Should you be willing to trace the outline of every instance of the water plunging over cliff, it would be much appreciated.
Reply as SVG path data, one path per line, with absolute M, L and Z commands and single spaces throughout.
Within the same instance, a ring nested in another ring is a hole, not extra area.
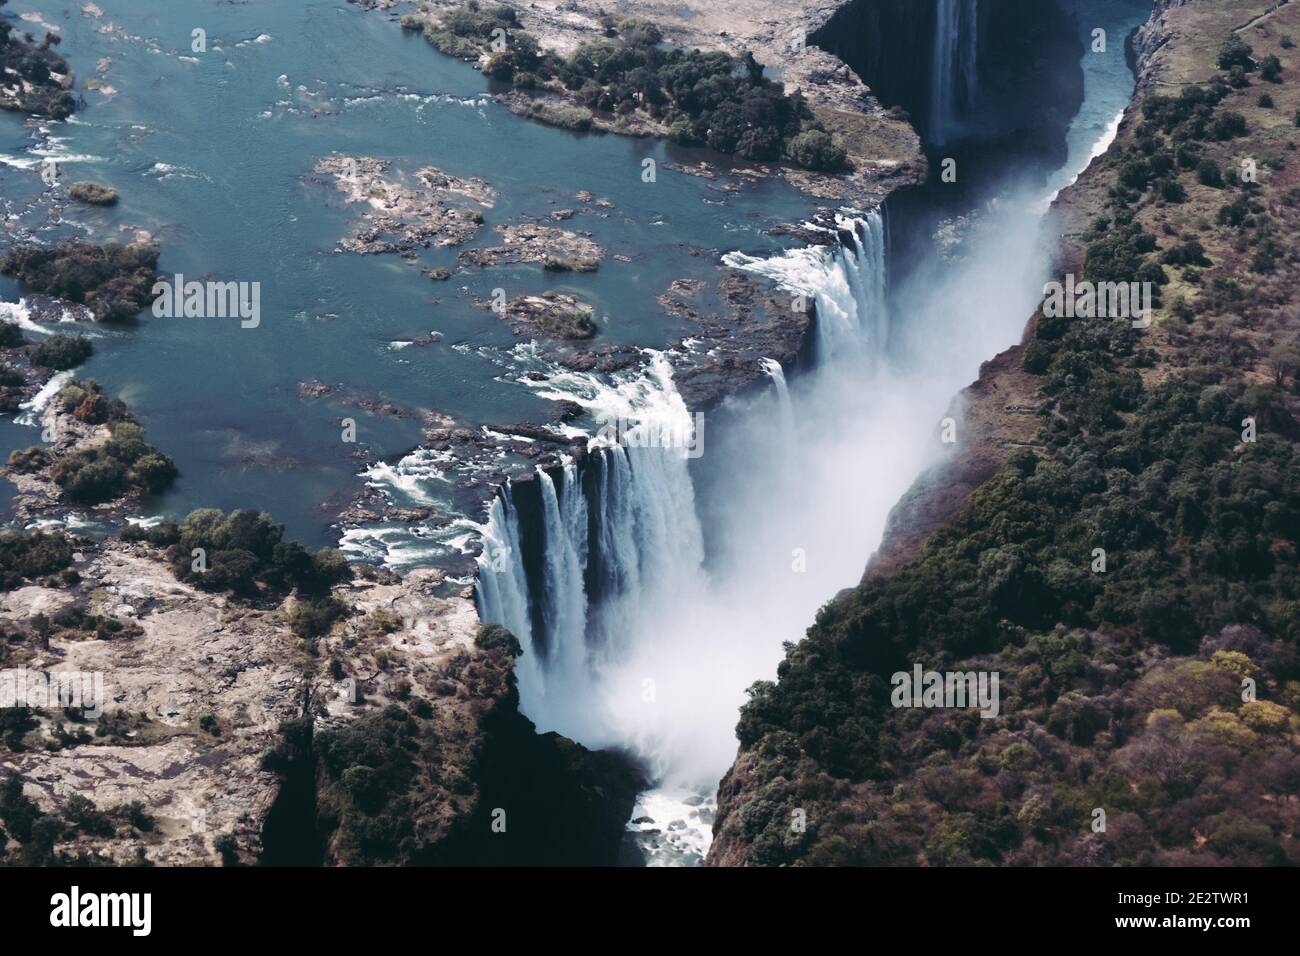
M 816 301 L 815 375 L 837 387 L 811 395 L 798 378 L 788 384 L 778 362 L 763 363 L 775 388 L 752 396 L 747 422 L 732 438 L 713 430 L 705 437 L 674 387 L 668 355 L 653 352 L 645 370 L 608 379 L 551 366 L 541 378 L 524 381 L 543 396 L 577 402 L 599 421 L 625 423 L 622 441 L 611 441 L 608 427 L 596 433 L 582 462 L 568 461 L 506 487 L 493 503 L 484 529 L 478 593 L 481 617 L 512 629 L 525 650 L 517 666 L 522 708 L 543 730 L 557 730 L 590 746 L 621 746 L 640 756 L 663 787 L 646 796 L 649 805 L 693 820 L 687 831 L 675 831 L 676 861 L 698 860 L 707 846 L 712 786 L 734 751 L 733 722 L 750 680 L 771 671 L 782 652 L 782 638 L 800 626 L 830 592 L 852 580 L 864 557 L 853 518 L 810 521 L 801 509 L 786 510 L 778 503 L 799 495 L 800 478 L 783 466 L 804 443 L 859 442 L 839 421 L 864 370 L 883 369 L 889 326 L 886 313 L 886 228 L 880 213 L 839 216 L 830 245 L 794 249 L 768 260 L 730 254 L 727 264 L 776 279 L 790 292 Z M 782 464 L 769 475 L 759 466 L 735 475 L 729 505 L 746 502 L 747 521 L 720 515 L 717 503 L 699 512 L 692 456 L 700 451 L 714 472 L 742 459 Z M 825 463 L 843 464 L 845 455 L 828 454 L 805 473 L 836 498 L 845 498 L 852 483 L 851 469 L 820 477 Z M 813 554 L 813 574 L 791 571 L 801 548 Z M 902 488 L 885 481 L 882 493 L 896 496 Z M 714 533 L 707 561 L 705 537 Z
M 935 25 L 931 72 L 930 109 L 928 139 L 936 145 L 942 145 L 961 120 L 964 113 L 974 105 L 978 91 L 978 0 L 936 0 Z
M 1042 199 L 1052 191 L 1023 164 L 1006 184 L 996 179 L 972 208 L 953 248 L 932 247 L 901 289 L 886 290 L 888 246 L 884 217 L 844 215 L 834 225 L 838 241 L 762 258 L 732 253 L 726 264 L 772 278 L 790 293 L 812 297 L 817 311 L 812 371 L 789 379 L 765 365 L 775 388 L 748 398 L 749 407 L 709 432 L 704 456 L 696 462 L 658 450 L 594 446 L 584 461 L 549 471 L 556 503 L 539 479 L 521 482 L 492 507 L 479 598 L 486 619 L 506 621 L 500 596 L 522 581 L 525 656 L 518 667 L 526 711 L 544 729 L 561 729 L 591 746 L 619 744 L 643 756 L 660 787 L 645 796 L 633 817 L 654 816 L 653 835 L 669 860 L 689 862 L 708 841 L 709 793 L 736 751 L 732 730 L 749 682 L 774 675 L 784 641 L 796 639 L 830 595 L 857 582 L 870 552 L 881 539 L 887 515 L 915 478 L 941 455 L 934 426 L 952 410 L 952 396 L 978 374 L 979 363 L 1016 341 L 1041 289 L 1050 248 L 1039 232 Z M 664 356 L 658 356 L 647 374 L 609 381 L 554 368 L 537 391 L 640 420 L 671 422 L 685 416 Z M 579 607 L 575 589 L 546 584 L 551 574 L 575 579 L 570 553 L 583 567 L 585 662 L 577 674 L 567 668 L 574 643 L 552 629 L 562 616 L 545 610 L 558 595 Z M 673 517 L 691 534 L 659 537 L 660 546 L 647 546 L 639 513 Z M 1071 129 L 1068 175 L 1089 156 L 1096 131 Z M 586 552 L 572 536 L 579 519 L 564 520 L 566 500 L 586 503 Z M 788 406 L 796 437 L 773 425 Z M 1107 69 L 1117 77 L 1125 71 L 1121 51 Z M 686 830 L 663 827 L 672 819 L 684 819 Z
M 707 600 L 714 585 L 705 566 L 703 534 L 689 462 L 704 446 L 691 449 L 689 439 L 704 438 L 674 386 L 668 355 L 654 352 L 644 371 L 611 379 L 552 367 L 543 380 L 528 382 L 543 396 L 577 402 L 603 423 L 623 423 L 621 434 L 606 426 L 591 440 L 587 457 L 507 486 L 492 504 L 483 534 L 478 597 L 482 619 L 511 628 L 525 648 L 518 669 L 523 710 L 545 730 L 554 729 L 592 745 L 624 745 L 656 762 L 659 773 L 670 773 L 678 754 L 663 738 L 684 732 L 675 744 L 692 749 L 703 735 L 730 749 L 730 720 L 702 735 L 677 726 L 668 709 L 640 708 L 638 702 L 655 703 L 666 682 L 645 662 L 666 645 L 658 629 L 677 627 L 670 609 Z M 775 278 L 790 290 L 814 298 L 817 308 L 816 363 L 858 367 L 886 348 L 888 324 L 885 314 L 885 228 L 881 215 L 839 218 L 839 240 L 831 245 L 797 249 L 771 259 L 727 256 L 730 265 Z M 767 369 L 776 384 L 777 412 L 785 426 L 769 432 L 770 454 L 779 456 L 794 429 L 797 411 L 779 365 Z M 748 673 L 738 670 L 726 692 L 727 707 L 738 705 Z M 689 654 L 699 650 L 685 645 L 670 649 Z
M 619 660 L 649 608 L 695 582 L 702 572 L 703 545 L 688 465 L 695 425 L 674 384 L 667 356 L 654 352 L 645 371 L 606 382 L 596 375 L 553 368 L 548 378 L 534 385 L 543 396 L 577 402 L 603 423 L 581 468 L 568 458 L 555 475 L 541 468 L 527 485 L 541 520 L 522 523 L 517 504 L 520 485 L 507 486 L 489 510 L 479 574 L 479 606 L 483 621 L 503 624 L 517 634 L 525 651 L 518 668 L 522 708 L 545 729 L 605 745 L 625 742 L 610 731 L 598 705 L 604 668 Z M 526 567 L 526 554 L 541 554 L 540 567 Z
M 863 357 L 882 352 L 887 345 L 889 332 L 885 278 L 887 237 L 884 218 L 878 211 L 864 216 L 836 216 L 839 245 L 797 248 L 775 258 L 761 259 L 734 252 L 722 257 L 725 264 L 771 278 L 794 293 L 812 298 L 816 306 L 816 363 L 823 364 L 833 356 Z

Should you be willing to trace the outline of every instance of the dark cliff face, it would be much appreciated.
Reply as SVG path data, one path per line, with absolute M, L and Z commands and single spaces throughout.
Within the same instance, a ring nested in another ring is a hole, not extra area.
M 613 865 L 620 862 L 625 826 L 644 782 L 642 771 L 620 753 L 590 750 L 555 733 L 538 734 L 535 725 L 521 713 L 513 668 L 520 646 L 501 628 L 484 628 L 477 650 L 456 656 L 442 669 L 434 691 L 443 697 L 435 704 L 417 699 L 376 709 L 344 725 L 303 717 L 282 727 L 283 740 L 267 759 L 281 777 L 281 790 L 262 833 L 264 866 L 362 865 L 447 866 Z
M 1078 67 L 1080 44 L 1074 25 L 1054 0 L 980 0 L 975 8 L 976 56 L 973 91 L 959 79 L 959 98 L 971 97 L 957 109 L 956 126 L 947 139 L 995 139 L 1030 130 L 1046 144 L 1060 140 L 1057 127 L 1063 129 L 1082 101 L 1082 74 Z M 845 60 L 864 80 L 884 105 L 904 107 L 929 143 L 934 143 L 937 134 L 933 105 L 938 0 L 853 0 L 834 14 L 825 26 L 809 37 L 809 42 Z M 963 34 L 970 29 L 969 14 L 964 11 L 961 20 Z
M 902 290 L 913 268 L 930 254 L 933 234 L 941 222 L 967 213 L 1004 191 L 1010 177 L 1022 184 L 1045 178 L 1065 161 L 1068 153 L 1067 132 L 1084 98 L 1083 43 L 1078 25 L 1056 0 L 978 0 L 974 28 L 977 37 L 972 101 L 957 95 L 940 144 L 930 128 L 938 0 L 855 0 L 842 8 L 809 40 L 841 57 L 859 73 L 885 105 L 904 107 L 925 135 L 931 172 L 928 183 L 890 196 L 890 286 Z M 970 24 L 969 11 L 957 20 L 963 34 L 955 43 L 960 50 Z M 942 178 L 946 161 L 955 161 L 955 182 Z M 966 91 L 965 80 L 958 79 L 958 94 Z M 953 0 L 965 12 L 968 0 Z

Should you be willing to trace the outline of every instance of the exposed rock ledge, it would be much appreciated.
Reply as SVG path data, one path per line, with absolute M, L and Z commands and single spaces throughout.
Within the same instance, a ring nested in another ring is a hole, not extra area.
M 4 752 L 4 763 L 25 778 L 27 795 L 46 811 L 63 806 L 74 793 L 90 798 L 101 810 L 139 800 L 155 822 L 154 831 L 135 838 L 80 836 L 74 848 L 123 863 L 187 864 L 217 860 L 212 840 L 221 832 L 235 836 L 238 856 L 250 862 L 260 854 L 262 828 L 280 790 L 276 775 L 260 766 L 261 755 L 277 743 L 279 726 L 314 704 L 338 722 L 381 704 L 400 677 L 427 684 L 439 664 L 471 647 L 478 620 L 471 601 L 430 597 L 438 572 L 416 572 L 392 584 L 361 581 L 337 589 L 358 614 L 341 628 L 355 644 L 348 654 L 361 671 L 382 648 L 393 652 L 394 667 L 358 683 L 360 704 L 349 703 L 349 685 L 314 672 L 319 665 L 286 627 L 292 602 L 268 609 L 251 608 L 178 582 L 159 551 L 143 544 L 78 542 L 76 569 L 82 581 L 76 589 L 28 586 L 0 597 L 0 615 L 18 622 L 73 606 L 138 625 L 141 634 L 113 640 L 68 639 L 58 630 L 24 665 L 30 670 L 103 674 L 104 718 L 85 725 L 129 728 L 55 751 Z M 393 634 L 360 636 L 365 613 L 381 608 L 396 612 L 403 623 Z M 439 707 L 468 708 L 470 703 L 454 696 L 436 699 Z M 59 711 L 37 710 L 42 725 L 64 717 Z
M 458 246 L 474 238 L 483 223 L 482 208 L 492 208 L 496 195 L 487 183 L 477 178 L 463 179 L 449 175 L 432 166 L 423 166 L 415 172 L 411 183 L 391 172 L 391 163 L 371 157 L 336 155 L 319 159 L 314 168 L 314 173 L 331 177 L 334 185 L 350 203 L 364 204 L 366 208 L 353 234 L 339 241 L 340 250 L 362 254 L 397 253 L 409 258 L 416 257 L 418 249 L 433 246 Z

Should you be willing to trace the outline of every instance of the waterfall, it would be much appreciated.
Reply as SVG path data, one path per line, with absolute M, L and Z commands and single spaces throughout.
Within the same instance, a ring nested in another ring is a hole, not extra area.
M 800 247 L 764 260 L 734 252 L 723 257 L 724 264 L 771 278 L 796 295 L 811 297 L 816 305 L 816 358 L 821 363 L 839 357 L 869 358 L 883 354 L 888 344 L 889 327 L 886 303 L 885 269 L 887 242 L 885 222 L 879 210 L 860 216 L 836 215 L 836 226 L 842 241 L 831 246 Z
M 548 673 L 560 674 L 562 683 L 582 673 L 586 658 L 583 637 L 587 606 L 584 580 L 588 546 L 587 506 L 577 482 L 577 470 L 572 459 L 566 456 L 562 468 L 563 493 L 557 492 L 554 481 L 544 468 L 538 470 L 544 521 L 546 572 L 542 614 L 549 643 L 545 648 Z
M 783 368 L 779 362 L 770 358 L 761 358 L 760 363 L 773 384 L 780 419 L 783 444 L 793 442 L 795 435 L 795 422 L 792 401 Z
M 701 424 L 677 391 L 668 355 L 650 350 L 642 369 L 606 376 L 563 368 L 526 346 L 512 351 L 516 381 L 542 397 L 577 403 L 597 425 L 580 460 L 565 459 L 503 488 L 488 510 L 479 565 L 478 607 L 482 619 L 514 630 L 524 651 L 516 667 L 522 710 L 544 731 L 557 731 L 590 747 L 618 746 L 642 757 L 657 788 L 642 795 L 641 812 L 657 819 L 647 840 L 659 862 L 698 860 L 709 843 L 713 786 L 736 748 L 732 728 L 750 680 L 775 670 L 785 638 L 798 631 L 830 592 L 854 581 L 872 533 L 842 515 L 809 524 L 804 518 L 807 482 L 843 502 L 860 495 L 856 467 L 822 469 L 840 456 L 810 455 L 792 486 L 788 465 L 797 423 L 800 443 L 834 441 L 864 456 L 899 443 L 893 432 L 853 433 L 841 421 L 864 382 L 879 379 L 882 393 L 871 401 L 877 415 L 892 428 L 908 418 L 893 399 L 887 376 L 886 227 L 880 212 L 840 214 L 826 230 L 836 241 L 760 259 L 736 253 L 723 257 L 728 265 L 775 279 L 787 292 L 815 302 L 814 361 L 824 382 L 816 396 L 803 394 L 810 380 L 788 383 L 779 361 L 759 360 L 774 388 L 755 403 L 775 402 L 781 431 L 770 428 L 770 406 L 755 405 L 754 433 L 737 436 L 762 465 L 733 477 L 735 518 L 710 513 L 712 531 L 723 521 L 730 530 L 710 540 L 728 555 L 715 569 L 708 569 L 689 458 L 703 449 Z M 872 492 L 896 499 L 911 472 L 874 479 Z M 794 573 L 792 550 L 809 553 L 814 573 Z M 710 445 L 722 462 L 730 460 L 726 434 Z M 663 815 L 686 822 L 668 833 Z
M 588 454 L 581 464 L 566 456 L 560 467 L 538 468 L 533 481 L 508 483 L 489 507 L 479 565 L 478 605 L 482 621 L 503 624 L 518 637 L 524 652 L 517 669 L 523 710 L 545 730 L 553 729 L 591 744 L 630 743 L 613 730 L 610 695 L 638 692 L 615 688 L 614 674 L 634 655 L 645 653 L 646 625 L 668 607 L 706 593 L 703 532 L 695 507 L 695 491 L 688 465 L 693 451 L 703 451 L 701 426 L 678 394 L 667 355 L 651 350 L 643 369 L 606 378 L 550 364 L 524 349 L 516 357 L 533 365 L 519 381 L 545 398 L 578 403 L 600 427 L 588 441 Z M 766 260 L 731 253 L 727 264 L 773 278 L 791 292 L 815 300 L 817 360 L 855 369 L 881 355 L 888 341 L 885 280 L 886 229 L 880 212 L 835 217 L 836 244 L 793 249 Z M 789 388 L 779 362 L 765 358 L 762 363 L 774 386 L 785 440 L 794 435 L 796 419 Z M 535 568 L 526 566 L 525 555 L 541 555 Z
M 477 603 L 482 622 L 500 624 L 512 632 L 524 647 L 532 647 L 532 628 L 528 585 L 523 562 L 519 527 L 511 482 L 506 482 L 490 505 L 487 521 L 481 530 L 483 549 L 478 561 Z M 520 670 L 529 670 L 534 684 L 541 680 L 540 663 L 535 655 L 520 661 Z
M 539 585 L 531 585 L 523 564 L 525 533 L 515 501 L 520 485 L 507 486 L 492 504 L 483 530 L 484 550 L 479 559 L 478 605 L 482 620 L 511 628 L 525 650 L 517 671 L 523 709 L 546 730 L 554 729 L 587 742 L 608 740 L 607 720 L 599 706 L 603 672 L 624 656 L 635 627 L 649 608 L 663 605 L 702 581 L 703 539 L 688 468 L 687 435 L 702 440 L 672 380 L 671 367 L 665 355 L 653 353 L 645 371 L 604 382 L 597 375 L 554 368 L 545 381 L 529 383 L 544 396 L 578 402 L 604 425 L 588 445 L 590 453 L 582 468 L 566 457 L 557 477 L 539 467 L 536 477 L 541 542 L 529 551 L 543 554 Z
M 978 40 L 978 0 L 936 0 L 935 26 L 931 70 L 930 109 L 928 139 L 935 145 L 945 144 L 964 114 L 974 103 L 977 92 Z
M 962 36 L 962 71 L 965 84 L 965 105 L 968 109 L 974 106 L 979 94 L 978 79 L 978 50 L 979 38 L 978 15 L 978 0 L 965 0 L 964 21 L 964 28 Z

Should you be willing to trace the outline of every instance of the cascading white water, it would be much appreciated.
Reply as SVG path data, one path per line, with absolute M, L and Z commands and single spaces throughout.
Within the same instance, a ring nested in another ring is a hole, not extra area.
M 978 84 L 978 0 L 935 0 L 935 28 L 931 67 L 930 111 L 928 139 L 937 146 L 946 143 L 964 113 L 975 101 Z
M 859 580 L 866 559 L 883 535 L 888 512 L 922 471 L 939 458 L 934 425 L 952 410 L 953 396 L 978 374 L 981 362 L 1017 341 L 1040 296 L 1052 244 L 1040 233 L 1043 199 L 1053 191 L 1034 183 L 1007 187 L 963 229 L 955 251 L 923 260 L 888 301 L 898 301 L 898 320 L 891 325 L 886 311 L 884 222 L 874 215 L 839 220 L 842 245 L 789 251 L 766 261 L 732 253 L 726 264 L 771 277 L 792 294 L 812 296 L 816 303 L 815 371 L 787 382 L 785 393 L 797 429 L 798 453 L 771 423 L 771 393 L 756 396 L 748 413 L 732 417 L 724 434 L 712 434 L 702 466 L 728 480 L 694 487 L 685 461 L 660 449 L 598 448 L 581 469 L 565 469 L 556 482 L 557 511 L 580 494 L 587 499 L 589 553 L 585 558 L 587 660 L 581 676 L 564 678 L 572 705 L 565 710 L 552 663 L 527 652 L 518 669 L 521 687 L 547 686 L 548 699 L 524 704 L 542 730 L 564 728 L 588 746 L 621 745 L 643 756 L 658 785 L 641 798 L 633 817 L 654 817 L 639 835 L 653 862 L 697 862 L 709 842 L 712 793 L 735 754 L 734 722 L 751 681 L 774 677 L 786 641 L 797 639 L 829 596 Z M 665 357 L 656 355 L 643 374 L 607 381 L 552 366 L 526 383 L 548 397 L 578 401 L 593 414 L 606 409 L 633 418 L 680 422 L 685 414 Z M 532 646 L 528 589 L 524 574 L 487 570 L 496 554 L 520 560 L 519 531 L 508 488 L 493 506 L 486 531 L 479 599 L 485 620 L 519 621 L 521 643 Z M 964 64 L 966 90 L 973 90 L 974 44 L 963 28 Z M 1086 164 L 1089 142 L 1061 171 L 1065 182 Z M 703 562 L 696 494 L 710 539 L 708 573 Z M 679 539 L 649 529 L 674 524 L 687 530 Z M 783 403 L 774 363 L 763 363 Z M 968 0 L 965 18 L 973 30 L 976 0 Z M 1126 75 L 1122 58 L 1103 69 Z M 546 568 L 573 566 L 547 558 Z
M 979 0 L 965 0 L 964 14 L 965 18 L 962 30 L 962 67 L 965 86 L 965 104 L 968 108 L 974 105 L 979 96 L 978 71 L 979 19 L 978 6 Z
M 781 429 L 781 434 L 784 442 L 792 442 L 796 435 L 793 407 L 788 385 L 783 368 L 779 362 L 770 358 L 762 358 L 759 362 L 773 383 Z
M 604 428 L 590 443 L 588 462 L 538 476 L 544 556 L 540 586 L 521 570 L 524 543 L 513 496 L 520 488 L 508 489 L 490 510 L 480 562 L 480 612 L 484 620 L 516 627 L 525 651 L 517 669 L 522 707 L 542 730 L 557 730 L 590 746 L 623 746 L 643 758 L 660 787 L 644 796 L 644 810 L 688 820 L 655 852 L 659 861 L 696 861 L 708 844 L 712 787 L 734 750 L 733 723 L 750 679 L 772 672 L 787 636 L 797 633 L 826 595 L 853 579 L 847 568 L 861 566 L 863 544 L 876 532 L 840 518 L 814 530 L 799 528 L 799 511 L 781 512 L 789 474 L 780 466 L 773 487 L 763 485 L 764 465 L 749 470 L 737 484 L 736 502 L 747 501 L 745 521 L 723 522 L 742 531 L 740 540 L 718 536 L 730 572 L 722 583 L 707 574 L 695 490 L 680 437 L 693 427 L 690 414 L 674 386 L 668 357 L 654 352 L 642 372 L 609 380 L 551 365 L 520 380 L 543 396 L 578 402 L 598 421 L 632 423 L 622 441 L 612 441 Z M 728 255 L 727 264 L 777 279 L 790 293 L 807 295 L 817 306 L 817 366 L 842 370 L 834 380 L 853 390 L 867 369 L 878 369 L 888 341 L 885 289 L 886 233 L 880 213 L 838 217 L 835 245 L 791 250 L 770 260 Z M 799 402 L 779 363 L 768 359 L 761 364 L 772 380 L 783 428 L 755 435 L 751 449 L 760 461 L 784 463 L 806 436 L 834 435 L 837 442 L 893 442 L 888 434 L 851 435 L 827 418 L 846 406 L 838 394 Z M 848 501 L 853 483 L 851 472 L 823 473 L 820 460 L 806 474 L 837 500 Z M 791 575 L 791 550 L 808 549 L 816 573 Z M 876 483 L 883 495 L 898 496 L 912 472 Z M 749 593 L 748 571 L 762 579 L 759 600 Z M 881 406 L 895 410 L 885 422 L 903 420 L 888 396 Z
M 587 506 L 577 482 L 577 470 L 572 459 L 566 456 L 562 468 L 563 494 L 558 493 L 552 477 L 543 468 L 538 471 L 542 502 L 546 545 L 545 591 L 542 612 L 548 639 L 555 641 L 546 647 L 547 660 L 540 690 L 544 699 L 548 682 L 553 680 L 562 693 L 582 674 L 586 665 L 586 647 L 583 639 L 587 609 L 584 579 L 588 548 L 587 534 L 588 530 Z
M 885 304 L 887 291 L 884 281 L 887 239 L 883 215 L 875 211 L 861 216 L 836 215 L 836 230 L 849 242 L 792 249 L 779 256 L 763 259 L 736 252 L 723 256 L 724 264 L 771 278 L 793 293 L 811 298 L 816 304 L 816 350 L 818 363 L 836 356 L 868 357 L 882 353 L 888 344 L 889 326 Z
M 500 624 L 510 630 L 523 646 L 532 646 L 532 632 L 528 587 L 523 564 L 519 528 L 511 486 L 508 481 L 490 505 L 488 519 L 482 529 L 483 550 L 478 560 L 479 568 L 477 594 L 480 616 L 484 622 Z M 521 682 L 525 670 L 535 671 L 534 684 L 541 681 L 540 661 L 535 655 L 520 662 Z
M 522 708 L 544 728 L 600 745 L 628 742 L 612 730 L 608 709 L 601 706 L 608 669 L 622 662 L 635 629 L 651 609 L 703 580 L 703 539 L 687 464 L 692 442 L 702 439 L 672 380 L 671 367 L 663 353 L 653 353 L 644 372 L 606 382 L 597 376 L 553 367 L 545 382 L 529 382 L 544 396 L 581 403 L 603 426 L 589 444 L 597 489 L 593 502 L 584 495 L 581 474 L 572 460 L 565 459 L 559 484 L 542 468 L 537 475 L 541 504 L 544 564 L 540 593 L 530 593 L 522 564 L 523 549 L 517 512 L 509 495 L 502 495 L 490 508 L 480 565 L 480 616 L 489 623 L 524 622 L 525 630 L 516 633 L 525 651 L 518 670 Z M 522 609 L 517 589 L 522 582 Z

